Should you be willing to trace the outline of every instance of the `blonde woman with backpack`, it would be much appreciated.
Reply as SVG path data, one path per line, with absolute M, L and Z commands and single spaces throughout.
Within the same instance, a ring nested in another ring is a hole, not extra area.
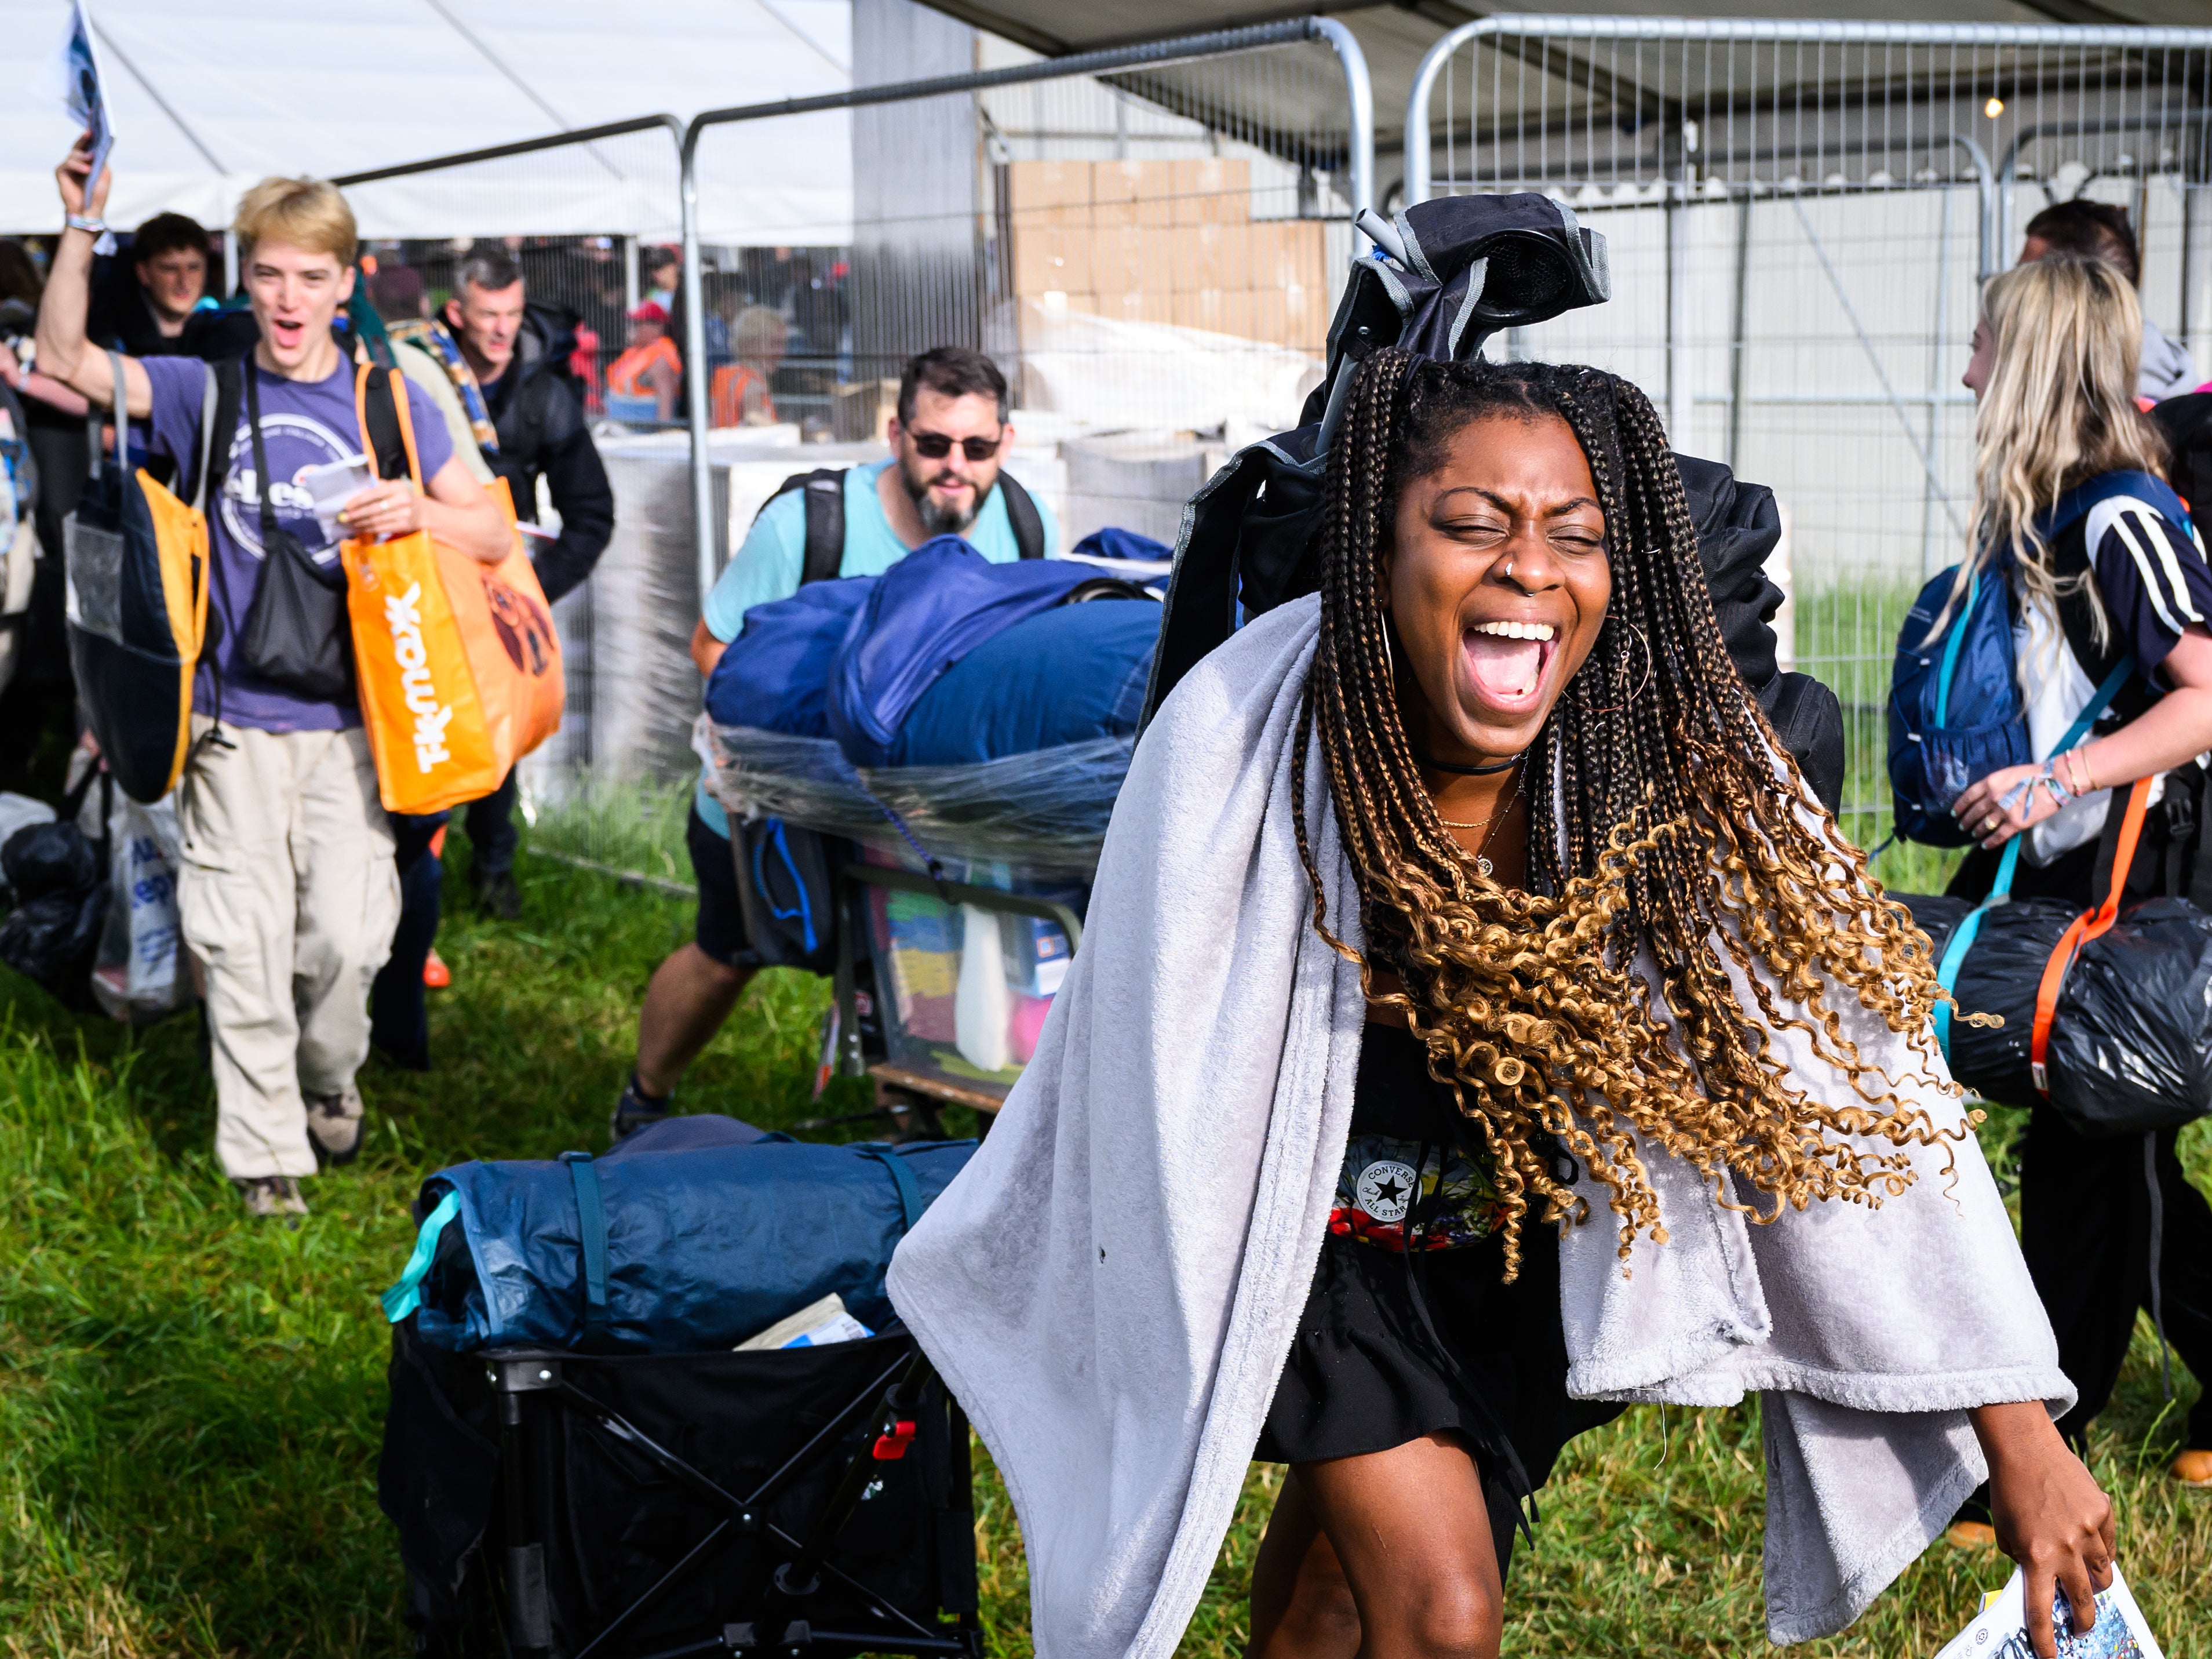
M 2106 827 L 2136 779 L 2158 779 L 2128 882 L 2130 899 L 2188 887 L 2201 848 L 2191 845 L 2208 796 L 2196 758 L 2212 749 L 2212 579 L 2202 542 L 2163 487 L 2121 491 L 2045 538 L 2038 526 L 2065 492 L 2111 473 L 2166 475 L 2165 444 L 2134 401 L 2143 326 L 2137 294 L 2121 271 L 2101 261 L 2054 255 L 2015 267 L 1989 284 L 1963 381 L 1978 398 L 1975 506 L 1969 542 L 1984 552 L 1961 568 L 1956 605 L 1972 573 L 2009 555 L 2016 657 L 2034 753 L 2046 754 L 2125 658 L 2136 668 L 2083 741 L 2051 761 L 1999 770 L 1965 790 L 1952 810 L 1977 842 L 1948 890 L 1977 901 L 1989 895 L 2005 843 L 2025 836 L 2011 894 L 2092 907 L 2106 891 L 2095 875 Z M 2022 1249 L 2059 1340 L 2061 1366 L 2081 1395 L 2059 1427 L 2079 1447 L 2116 1382 L 2141 1308 L 2152 1307 L 2151 1239 L 2154 1204 L 2163 1210 L 2159 1280 L 2165 1335 L 2201 1379 L 2212 1379 L 2212 1208 L 2181 1171 L 2171 1128 L 2152 1140 L 2153 1190 L 2141 1137 L 2094 1140 L 2077 1136 L 2046 1102 L 2034 1103 L 2021 1152 Z M 2212 1387 L 2193 1409 L 2172 1476 L 2190 1486 L 2212 1490 Z M 1965 1542 L 1984 1534 L 1988 1518 L 1970 1503 L 1954 1534 Z

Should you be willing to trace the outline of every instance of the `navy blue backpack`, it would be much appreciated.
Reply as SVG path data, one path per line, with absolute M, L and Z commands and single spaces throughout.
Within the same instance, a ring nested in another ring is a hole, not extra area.
M 1949 598 L 1958 567 L 1945 571 L 1924 585 L 1899 633 L 1888 709 L 1888 770 L 1894 796 L 1896 835 L 1903 839 L 1936 846 L 1966 846 L 1975 839 L 1951 818 L 1950 805 L 1973 783 L 1995 772 L 2035 760 L 2015 671 L 2008 554 L 2002 554 L 1972 577 L 1966 599 L 1936 640 L 1929 633 Z M 2112 472 L 2067 491 L 2039 527 L 2046 541 L 2109 497 L 2130 495 L 2148 502 L 2174 523 L 2190 528 L 2187 509 L 2164 481 L 2140 472 Z M 2109 682 L 2093 710 L 2093 717 L 2120 687 Z

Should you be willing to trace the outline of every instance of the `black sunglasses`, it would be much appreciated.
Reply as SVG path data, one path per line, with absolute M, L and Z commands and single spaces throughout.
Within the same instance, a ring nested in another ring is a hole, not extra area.
M 917 453 L 924 458 L 934 460 L 947 458 L 956 441 L 945 434 L 909 432 L 906 435 Z M 991 459 L 1004 443 L 1004 434 L 994 438 L 968 437 L 958 442 L 965 459 L 971 463 L 980 463 Z

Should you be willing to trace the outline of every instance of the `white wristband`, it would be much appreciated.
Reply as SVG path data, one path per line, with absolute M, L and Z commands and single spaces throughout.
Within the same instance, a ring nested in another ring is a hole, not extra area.
M 81 230 L 97 236 L 105 235 L 109 229 L 103 219 L 73 213 L 67 216 L 66 227 L 72 229 Z

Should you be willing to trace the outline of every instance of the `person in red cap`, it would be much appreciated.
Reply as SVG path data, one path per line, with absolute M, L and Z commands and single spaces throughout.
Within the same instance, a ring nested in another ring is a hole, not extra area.
M 673 418 L 682 373 L 681 359 L 668 336 L 669 313 L 659 302 L 649 300 L 629 314 L 629 346 L 607 370 L 607 412 L 614 419 L 642 423 L 650 421 L 668 422 Z

